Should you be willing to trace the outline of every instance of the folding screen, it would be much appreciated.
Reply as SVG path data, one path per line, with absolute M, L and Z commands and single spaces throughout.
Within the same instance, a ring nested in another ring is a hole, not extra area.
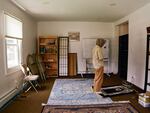
M 58 64 L 59 68 L 59 76 L 68 76 L 68 59 L 69 45 L 69 41 L 68 37 L 59 37 L 58 48 L 59 53 L 58 54 L 59 66 Z

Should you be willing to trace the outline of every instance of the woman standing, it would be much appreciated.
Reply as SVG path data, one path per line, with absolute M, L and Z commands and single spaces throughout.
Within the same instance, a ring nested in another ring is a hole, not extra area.
M 93 49 L 92 54 L 93 65 L 95 69 L 94 85 L 94 92 L 100 92 L 101 90 L 102 85 L 103 83 L 103 79 L 104 67 L 104 63 L 103 59 L 104 59 L 102 51 L 102 48 L 106 41 L 107 40 L 101 39 L 97 39 L 96 41 L 96 45 Z

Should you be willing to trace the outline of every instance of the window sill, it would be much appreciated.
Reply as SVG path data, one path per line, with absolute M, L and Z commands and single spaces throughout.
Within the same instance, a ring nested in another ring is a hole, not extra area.
M 6 76 L 9 76 L 22 70 L 20 68 L 18 65 L 18 67 L 10 68 L 12 69 L 7 69 L 6 74 Z

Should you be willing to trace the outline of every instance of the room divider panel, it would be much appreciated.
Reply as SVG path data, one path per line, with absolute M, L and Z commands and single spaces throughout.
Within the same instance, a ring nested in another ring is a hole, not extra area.
M 57 75 L 62 76 L 68 76 L 68 59 L 69 45 L 69 38 L 67 37 L 59 37 L 58 40 L 58 52 L 59 50 L 58 55 L 58 60 L 59 64 L 58 62 L 59 66 L 58 64 L 59 68 L 58 66 L 59 71 L 58 72 L 59 74 Z
M 150 91 L 150 27 L 147 27 L 147 44 L 146 57 L 146 62 L 145 75 L 145 81 L 144 90 L 146 91 Z

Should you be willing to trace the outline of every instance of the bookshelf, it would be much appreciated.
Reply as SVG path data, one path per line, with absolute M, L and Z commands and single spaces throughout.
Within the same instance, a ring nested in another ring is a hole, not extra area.
M 49 77 L 54 77 L 58 76 L 58 46 L 57 39 L 59 39 L 55 36 L 50 36 L 46 37 L 40 36 L 39 39 L 39 54 L 41 55 L 43 63 L 44 63 L 46 70 L 46 76 Z

